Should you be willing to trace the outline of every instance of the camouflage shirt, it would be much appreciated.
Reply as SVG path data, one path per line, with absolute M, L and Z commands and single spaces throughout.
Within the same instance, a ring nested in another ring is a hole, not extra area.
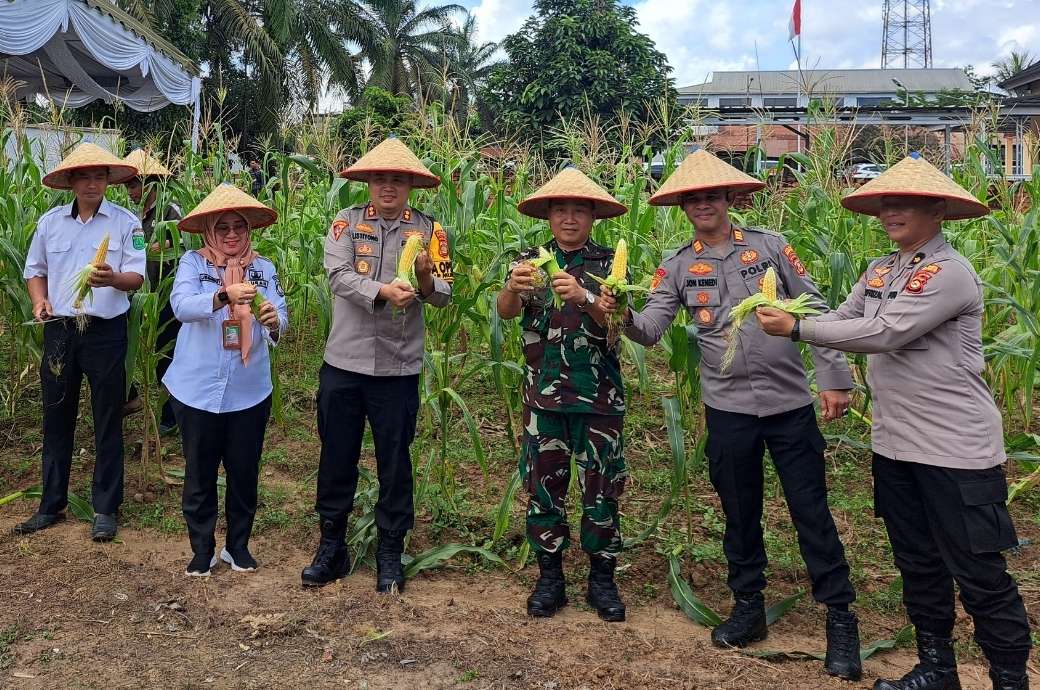
M 608 346 L 606 328 L 596 323 L 592 317 L 572 304 L 565 303 L 562 310 L 554 308 L 551 288 L 547 285 L 525 297 L 521 320 L 526 367 L 523 403 L 533 408 L 566 413 L 581 413 L 605 415 L 620 415 L 624 413 L 624 391 L 619 358 L 619 346 Z M 614 252 L 590 241 L 581 249 L 571 252 L 562 252 L 554 240 L 543 246 L 550 252 L 554 252 L 561 267 L 594 294 L 599 294 L 599 284 L 591 279 L 585 279 L 586 270 L 600 277 L 608 276 Z M 521 252 L 518 263 L 538 256 L 538 246 Z

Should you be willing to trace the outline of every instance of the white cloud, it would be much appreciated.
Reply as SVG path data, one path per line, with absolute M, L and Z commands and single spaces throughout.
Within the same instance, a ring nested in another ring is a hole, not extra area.
M 507 35 L 517 32 L 526 20 L 533 12 L 533 3 L 529 0 L 481 0 L 469 12 L 476 17 L 478 35 L 481 42 L 499 42 Z

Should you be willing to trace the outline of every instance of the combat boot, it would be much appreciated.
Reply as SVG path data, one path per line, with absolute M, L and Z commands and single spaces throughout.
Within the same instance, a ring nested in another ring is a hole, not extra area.
M 827 613 L 826 626 L 827 648 L 825 659 L 825 669 L 828 674 L 847 680 L 858 681 L 862 676 L 862 664 L 860 656 L 860 641 L 857 617 L 855 613 L 830 607 Z
M 587 601 L 589 605 L 596 609 L 600 618 L 609 622 L 619 622 L 625 620 L 626 608 L 620 597 L 614 578 L 616 559 L 594 555 L 590 555 L 590 568 L 588 578 Z
M 1028 673 L 1020 671 L 1013 672 L 1005 669 L 991 668 L 989 675 L 993 683 L 994 690 L 1029 690 L 1029 682 Z
M 907 674 L 898 680 L 888 680 L 880 679 L 875 682 L 874 690 L 962 690 L 957 671 L 952 638 L 939 636 L 918 630 L 917 637 L 919 663 Z
M 561 552 L 551 553 L 539 552 L 537 559 L 540 570 L 540 574 L 533 591 L 527 601 L 527 612 L 529 616 L 538 617 L 550 617 L 560 609 L 567 604 L 564 573 L 562 566 L 563 556 Z
M 380 530 L 378 532 L 378 541 L 376 554 L 377 570 L 377 582 L 376 591 L 382 593 L 392 593 L 404 591 L 405 579 L 402 566 L 403 542 L 406 532 L 402 530 Z
M 735 601 L 729 618 L 712 630 L 711 640 L 716 647 L 743 647 L 750 643 L 764 639 L 768 635 L 763 593 L 758 592 L 751 594 L 735 593 Z
M 344 577 L 349 573 L 350 565 L 350 557 L 345 541 L 346 523 L 338 525 L 330 520 L 324 520 L 321 526 L 321 538 L 315 555 L 311 565 L 302 569 L 301 578 L 303 586 L 322 586 Z

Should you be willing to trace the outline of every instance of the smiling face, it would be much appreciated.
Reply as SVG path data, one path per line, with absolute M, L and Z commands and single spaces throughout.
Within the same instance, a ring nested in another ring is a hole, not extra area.
M 725 188 L 719 188 L 694 192 L 684 195 L 681 200 L 681 205 L 688 218 L 698 232 L 712 234 L 727 230 L 729 225 L 728 210 L 731 204 L 732 196 Z
M 244 245 L 249 241 L 251 231 L 248 224 L 242 216 L 234 212 L 226 212 L 219 217 L 214 227 L 218 251 L 229 256 L 234 256 L 240 253 Z
M 549 206 L 548 219 L 551 231 L 561 249 L 565 251 L 571 251 L 582 248 L 588 241 L 594 220 L 593 206 L 591 202 L 583 200 L 562 200 L 551 202 Z
M 399 217 L 408 202 L 408 197 L 412 187 L 412 176 L 404 173 L 393 173 L 375 172 L 369 176 L 368 181 L 370 201 L 383 218 L 391 219 Z
M 70 185 L 80 206 L 95 207 L 101 203 L 107 190 L 109 173 L 108 168 L 99 166 L 75 170 L 69 174 Z
M 882 197 L 881 208 L 878 217 L 889 238 L 903 250 L 915 248 L 925 243 L 940 231 L 946 204 L 941 200 L 931 197 L 891 195 Z

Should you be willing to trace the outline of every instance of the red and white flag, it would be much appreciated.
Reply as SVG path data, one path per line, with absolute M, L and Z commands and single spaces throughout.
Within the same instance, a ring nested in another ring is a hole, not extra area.
M 791 16 L 789 22 L 789 40 L 792 41 L 801 35 L 801 0 L 794 0 L 794 3 Z

